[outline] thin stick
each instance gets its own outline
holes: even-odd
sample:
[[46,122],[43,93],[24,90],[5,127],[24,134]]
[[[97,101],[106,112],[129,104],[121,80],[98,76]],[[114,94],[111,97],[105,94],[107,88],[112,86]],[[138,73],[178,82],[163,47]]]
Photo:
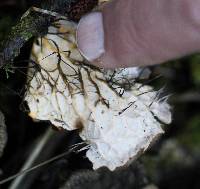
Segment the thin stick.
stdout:
[[[32,152],[29,156],[27,160],[21,169],[21,171],[19,172],[26,170],[27,170],[32,167],[33,164],[43,149],[45,145],[48,141],[53,135],[54,133],[50,127],[38,140],[35,146],[33,151]],[[18,188],[19,185],[22,181],[26,175],[27,174],[22,174],[22,175],[16,178],[13,182],[9,188],[10,189],[14,189]]]
[[72,148],[74,149],[69,149],[65,152],[54,157],[41,163],[36,165],[36,166],[31,167],[30,169],[24,170],[7,178],[3,180],[0,181],[0,185],[1,185],[14,179],[15,178],[24,174],[26,174],[38,168],[48,164],[63,157],[68,155],[74,151],[76,149]]

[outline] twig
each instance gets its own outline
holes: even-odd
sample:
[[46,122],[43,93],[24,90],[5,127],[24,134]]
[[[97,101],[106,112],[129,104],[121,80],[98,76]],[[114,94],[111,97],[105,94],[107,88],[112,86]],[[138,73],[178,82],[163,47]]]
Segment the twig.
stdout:
[[[43,149],[45,145],[52,136],[54,132],[50,127],[38,140],[35,146],[33,151],[28,158],[23,167],[22,167],[20,172],[22,172],[29,169],[33,164]],[[15,179],[12,183],[10,187],[8,188],[11,189],[17,189],[20,183],[22,182],[26,175],[26,173],[23,174]]]
[[78,145],[74,147],[70,147],[67,149],[68,150],[64,152],[45,161],[25,170],[23,170],[5,179],[0,181],[0,185],[4,184],[22,175],[24,175],[31,172],[32,171],[48,164],[63,157],[70,155],[72,152],[76,152],[78,150],[82,147],[81,143],[82,144],[81,142],[80,145]]

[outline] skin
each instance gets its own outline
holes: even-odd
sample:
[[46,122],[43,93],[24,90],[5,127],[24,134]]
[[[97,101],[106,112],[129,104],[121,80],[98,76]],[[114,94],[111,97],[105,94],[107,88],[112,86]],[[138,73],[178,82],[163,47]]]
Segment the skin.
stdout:
[[[169,60],[176,59],[200,51],[200,0],[113,0],[101,9],[103,26],[101,26],[99,19],[94,19],[89,25],[87,22],[88,17],[92,18],[94,13],[88,15],[83,18],[79,25],[77,33],[77,38],[78,46],[83,55],[93,64],[100,67],[111,68],[137,66],[143,66],[163,63]],[[94,57],[90,58],[87,54],[87,48],[93,49]],[[101,31],[101,27],[103,27],[104,35],[96,35],[97,31]],[[101,46],[95,45],[98,44],[103,44],[103,50]]]

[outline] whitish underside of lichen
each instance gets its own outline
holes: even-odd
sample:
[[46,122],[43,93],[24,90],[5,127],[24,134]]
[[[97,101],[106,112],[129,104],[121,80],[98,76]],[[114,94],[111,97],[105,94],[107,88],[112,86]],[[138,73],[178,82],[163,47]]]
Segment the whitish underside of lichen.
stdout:
[[160,99],[160,91],[154,91],[152,87],[145,85],[136,82],[135,78],[149,75],[148,70],[133,68],[110,70],[105,70],[89,66],[77,49],[75,38],[76,24],[66,21],[59,21],[55,27],[49,27],[49,34],[42,38],[35,41],[32,51],[31,58],[38,69],[30,69],[25,98],[30,109],[30,116],[35,119],[40,120],[48,120],[55,126],[69,130],[73,130],[78,129],[81,137],[88,145],[86,155],[93,164],[94,169],[105,166],[112,170],[118,167],[125,165],[130,159],[134,159],[141,151],[145,151],[153,140],[162,133],[161,122],[168,124],[171,122],[171,117],[170,108],[165,98]]

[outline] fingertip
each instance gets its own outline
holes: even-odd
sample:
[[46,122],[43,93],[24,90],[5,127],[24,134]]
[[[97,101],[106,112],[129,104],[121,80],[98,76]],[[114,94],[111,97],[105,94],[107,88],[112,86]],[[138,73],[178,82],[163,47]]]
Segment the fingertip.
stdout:
[[104,43],[104,34],[103,21],[103,17],[101,12],[93,12],[83,17],[80,21],[77,28],[76,38],[78,47],[82,55],[89,61],[93,61],[97,59],[105,52]]

